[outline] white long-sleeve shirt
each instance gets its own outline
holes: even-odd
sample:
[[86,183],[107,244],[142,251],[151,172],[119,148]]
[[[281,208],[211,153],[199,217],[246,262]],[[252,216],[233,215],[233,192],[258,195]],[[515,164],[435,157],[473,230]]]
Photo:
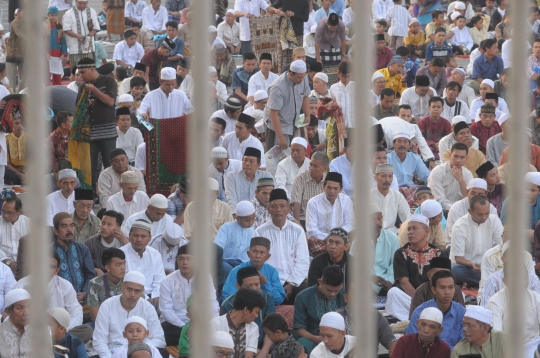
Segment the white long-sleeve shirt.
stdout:
[[[462,86],[462,90],[459,95],[458,98],[468,104],[469,110],[472,104],[472,103],[477,97],[474,91],[474,89],[467,85],[463,85],[465,86]],[[447,97],[446,89],[444,89],[443,94],[443,98]]]
[[221,145],[223,148],[227,149],[228,154],[230,159],[234,159],[242,161],[245,151],[247,147],[252,147],[260,150],[262,155],[261,156],[261,164],[260,168],[264,169],[266,166],[265,156],[264,155],[265,151],[260,140],[251,135],[250,134],[248,138],[241,142],[236,136],[236,132],[230,132],[225,135]]
[[341,107],[345,122],[347,128],[354,128],[355,124],[354,113],[354,81],[350,81],[346,86],[340,82],[333,84],[330,88],[330,94],[332,98],[336,100]]
[[[410,106],[412,111],[412,115],[421,119],[429,114],[428,108],[428,102],[431,97],[427,94],[422,97],[417,94],[415,90],[417,88],[414,86],[409,88],[408,88],[402,93],[399,104],[401,105],[406,104]],[[437,92],[434,88],[430,87],[429,88],[435,96]]]
[[386,20],[386,15],[389,8],[393,6],[393,1],[391,0],[373,0],[372,5],[372,16],[374,20],[375,21],[382,20]]
[[[138,0],[135,4],[131,1],[126,1],[124,15],[125,13],[125,18],[131,17],[139,21],[143,20],[142,19],[142,13],[144,9],[145,9],[147,5],[146,4],[143,0]],[[56,0],[59,1],[61,0]]]
[[227,134],[235,131],[236,121],[236,119],[228,117],[224,109],[223,109],[215,111],[211,116],[210,119],[215,117],[220,118],[221,118],[226,121],[225,134]]
[[[48,307],[49,309],[56,308],[63,308],[67,310],[70,316],[70,324],[67,330],[69,330],[75,327],[83,324],[83,310],[77,299],[77,296],[72,284],[68,281],[56,275],[53,276],[48,285],[48,294],[49,300]],[[29,290],[31,276],[26,276],[17,282],[17,283],[12,289],[21,288]]]
[[312,58],[316,58],[315,45],[315,40],[313,35],[309,32],[304,34],[303,41],[303,45],[305,52],[306,56]]
[[468,121],[467,123],[470,124],[471,123],[470,118],[470,111],[467,103],[457,98],[453,106],[449,106],[444,99],[444,104],[443,111],[441,116],[451,122],[452,118],[458,115],[464,116]]
[[248,85],[248,97],[254,96],[255,92],[259,90],[263,90],[268,92],[268,89],[272,82],[280,76],[270,71],[267,78],[265,78],[261,71],[256,72],[249,80]]
[[396,219],[399,215],[401,221],[403,222],[409,219],[410,215],[410,209],[408,204],[403,195],[399,191],[391,190],[388,191],[387,195],[383,196],[376,187],[370,190],[370,194],[371,202],[378,206],[383,215],[383,229],[391,231],[397,235],[398,230],[395,225]]
[[[434,198],[442,204],[444,210],[449,210],[454,203],[464,198],[464,196],[461,191],[461,187],[458,181],[454,177],[451,172],[450,161],[437,166],[432,170],[428,180],[428,186],[431,188]],[[465,183],[468,183],[473,177],[472,173],[466,168],[462,166],[462,176]]]
[[166,8],[162,6],[159,7],[158,11],[155,11],[152,7],[152,5],[148,5],[142,12],[142,17],[143,27],[151,31],[166,31],[166,24],[168,20],[168,14]]
[[[454,225],[458,219],[468,214],[468,210],[470,206],[469,202],[468,197],[466,197],[454,203],[451,207],[448,214],[446,226],[446,241],[447,245],[450,245],[452,241],[452,230]],[[497,211],[495,207],[490,203],[490,214],[497,215]]]
[[117,127],[116,129],[118,136],[116,139],[116,148],[124,149],[127,155],[130,162],[134,161],[135,159],[137,147],[144,142],[141,131],[137,128],[131,127],[124,133]]
[[126,273],[132,271],[137,271],[141,273],[145,276],[145,294],[149,295],[152,298],[159,297],[160,291],[160,283],[165,276],[161,255],[158,251],[148,246],[146,247],[142,257],[135,251],[130,243],[119,248],[125,253],[126,259]]
[[12,290],[17,283],[13,274],[10,268],[6,265],[2,263],[0,266],[0,313],[4,312],[5,304],[5,296],[8,292]]
[[[179,270],[177,270],[166,277],[161,281],[159,308],[161,312],[160,321],[169,323],[178,327],[182,327],[191,320],[187,316],[187,311],[186,304],[187,300],[191,295],[193,291],[193,285],[195,281],[195,276],[188,280],[182,276]],[[219,316],[219,305],[216,299],[216,293],[210,276],[209,278],[209,288],[211,296],[210,298],[213,309],[212,313],[214,318]]]
[[191,114],[194,110],[190,101],[184,92],[175,89],[167,96],[160,87],[159,88],[148,93],[144,98],[138,111],[139,114],[146,113],[151,118],[160,119],[164,119],[180,117],[185,114]]
[[[91,20],[94,30],[100,31],[99,21],[98,20],[96,11],[90,7],[90,19],[88,18],[86,10],[81,11],[77,11],[79,19],[79,23],[80,27],[77,26],[77,19],[73,7],[66,11],[66,12],[62,18],[62,25],[64,32],[68,31],[72,31],[77,34],[85,36],[89,36],[90,31],[88,27],[88,20]],[[94,41],[91,41],[90,46],[86,49],[81,44],[77,38],[66,34],[66,41],[69,53],[72,54],[95,52],[95,46]],[[81,46],[81,53],[79,50],[79,46]]]
[[386,19],[390,24],[388,31],[389,36],[395,36],[406,37],[408,34],[408,25],[412,18],[409,12],[400,4],[394,4],[390,7],[389,7],[386,13]]
[[132,200],[130,202],[126,202],[123,195],[122,191],[112,195],[107,202],[107,210],[113,210],[119,212],[123,214],[125,219],[129,218],[133,214],[146,210],[148,206],[149,198],[147,194],[141,190],[137,190],[134,195]]
[[454,36],[450,39],[450,43],[457,46],[465,46],[469,52],[474,44],[474,43],[469,31],[469,28],[465,26],[462,30],[457,27],[455,27],[451,30],[454,34]]
[[128,46],[125,40],[116,44],[113,54],[113,59],[122,61],[131,66],[134,67],[136,63],[140,62],[145,53],[142,45],[137,42],[136,41],[132,47]]
[[[98,181],[98,186],[100,202],[102,206],[106,206],[110,197],[111,196],[121,191],[120,184],[121,176],[110,166],[102,171],[99,176]],[[144,177],[140,170],[128,165],[127,171],[132,171],[136,174],[138,181],[138,190],[146,192],[146,187]]]
[[127,343],[127,341],[123,336],[123,332],[125,327],[125,323],[129,317],[138,316],[144,319],[147,323],[149,335],[144,341],[158,348],[164,348],[165,344],[164,333],[159,320],[154,306],[143,298],[139,299],[135,307],[129,312],[125,310],[121,304],[120,299],[122,295],[118,295],[105,300],[100,306],[95,323],[95,327],[93,335],[93,347],[101,358],[110,358],[114,352]]
[[277,168],[275,176],[276,188],[280,188],[285,190],[287,192],[287,196],[291,198],[294,180],[298,175],[308,170],[310,163],[310,159],[305,158],[303,163],[299,168],[292,158],[289,155],[288,157],[280,161]]
[[62,212],[66,212],[72,214],[74,210],[74,191],[67,199],[61,194],[61,189],[46,196],[47,204],[47,224],[52,227],[53,225],[53,218],[57,213]]
[[278,272],[282,285],[286,282],[292,283],[298,286],[306,279],[308,273],[310,262],[306,236],[302,227],[292,222],[287,220],[285,224],[281,229],[274,225],[271,219],[259,227],[255,230],[254,236],[261,236],[270,240],[271,244],[270,252],[271,256],[267,263],[275,268]]
[[308,238],[315,238],[323,241],[329,234],[332,229],[336,227],[340,227],[349,232],[354,229],[354,213],[352,200],[347,195],[340,193],[336,199],[333,205],[327,200],[326,193],[322,193],[308,200],[306,212],[306,230]]
[[19,243],[20,238],[26,235],[30,232],[30,219],[26,216],[20,215],[17,221],[12,224],[4,220],[3,217],[0,217],[0,262],[6,259],[10,259],[16,262]]

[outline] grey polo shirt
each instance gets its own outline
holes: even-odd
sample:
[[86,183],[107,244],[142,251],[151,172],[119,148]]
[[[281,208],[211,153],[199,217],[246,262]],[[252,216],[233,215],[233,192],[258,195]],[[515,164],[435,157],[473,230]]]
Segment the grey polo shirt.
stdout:
[[241,201],[252,201],[255,196],[255,191],[257,187],[257,183],[260,178],[270,178],[274,179],[272,173],[265,171],[257,171],[252,181],[248,181],[242,169],[237,171],[233,171],[227,174],[225,185],[225,191],[227,202],[233,214],[236,214],[236,205]]
[[270,109],[279,111],[278,114],[283,134],[288,135],[293,135],[294,131],[294,121],[300,114],[302,107],[303,98],[309,96],[311,92],[309,84],[307,73],[302,83],[296,85],[288,78],[288,71],[282,74],[275,80],[271,84],[268,89],[269,98],[265,110],[265,117],[268,128],[274,130],[270,118]]

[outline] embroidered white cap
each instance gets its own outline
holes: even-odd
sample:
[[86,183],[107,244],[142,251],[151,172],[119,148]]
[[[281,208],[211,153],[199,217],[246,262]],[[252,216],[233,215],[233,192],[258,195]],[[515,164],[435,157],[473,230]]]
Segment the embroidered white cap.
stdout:
[[425,216],[421,214],[413,214],[409,219],[409,223],[412,222],[417,222],[429,227],[429,219]]
[[314,75],[314,78],[318,78],[319,79],[326,83],[328,83],[329,80],[328,75],[322,72],[319,72]]
[[290,65],[290,71],[296,73],[306,73],[307,71],[307,69],[306,62],[305,62],[301,60],[295,60],[297,61],[293,61]]
[[487,183],[484,179],[478,178],[474,178],[470,180],[466,188],[468,190],[472,189],[473,188],[478,188],[483,189],[487,191]]
[[148,204],[156,208],[161,209],[167,209],[168,207],[168,201],[166,197],[164,195],[160,194],[154,194],[150,199]]
[[423,310],[422,311],[420,315],[419,320],[427,320],[442,324],[443,320],[443,316],[442,312],[438,309],[434,307],[428,307]]
[[432,199],[429,199],[424,201],[421,205],[421,214],[427,217],[428,218],[432,218],[442,213],[442,208],[441,204],[437,201]]
[[257,90],[254,94],[254,100],[256,101],[260,101],[260,100],[268,98],[268,94],[267,91],[263,90]]
[[251,215],[255,213],[255,209],[253,204],[249,201],[240,201],[236,206],[236,215],[240,217],[243,217]]
[[467,123],[467,119],[463,116],[459,115],[455,116],[454,116],[451,121],[451,125],[453,126],[458,123],[460,122],[464,122]]
[[494,81],[493,81],[489,79],[485,79],[480,83],[483,84],[488,84],[493,90],[494,86]]
[[342,315],[336,312],[328,312],[321,317],[320,326],[325,327],[333,328],[338,330],[340,331],[344,331],[345,329],[345,323],[344,319]]
[[31,299],[29,292],[24,289],[20,288],[16,289],[13,289],[6,294],[5,297],[5,307],[8,307],[20,301],[27,300]]
[[173,68],[167,67],[161,69],[161,80],[176,80],[176,72]]
[[168,244],[173,245],[178,245],[180,242],[183,236],[184,232],[181,226],[173,222],[172,222],[168,224],[167,225],[164,232],[163,233],[163,238]]
[[467,317],[475,319],[486,324],[491,325],[492,313],[492,312],[480,306],[472,305],[468,305],[464,317]]
[[126,282],[130,282],[145,286],[146,280],[145,276],[140,272],[136,271],[129,271],[129,272],[125,274],[123,281],[124,283]]
[[234,349],[234,342],[231,336],[228,332],[222,331],[218,331],[214,333],[210,339],[210,345],[214,347],[217,347],[230,349]]

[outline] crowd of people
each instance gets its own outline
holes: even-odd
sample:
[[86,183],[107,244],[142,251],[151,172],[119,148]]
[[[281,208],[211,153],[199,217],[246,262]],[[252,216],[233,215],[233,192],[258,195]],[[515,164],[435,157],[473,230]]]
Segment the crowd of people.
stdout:
[[[195,84],[208,86],[210,156],[208,160],[209,229],[215,271],[208,277],[212,317],[208,341],[216,358],[351,357],[356,343],[353,318],[349,310],[354,284],[351,264],[357,239],[371,232],[354,228],[354,149],[372,151],[370,197],[364,199],[372,217],[372,282],[366,285],[376,298],[374,308],[377,343],[390,358],[508,357],[507,249],[516,238],[509,238],[508,199],[508,122],[522,120],[530,136],[530,169],[520,185],[525,190],[530,208],[522,273],[528,283],[523,302],[527,315],[523,340],[527,358],[540,357],[540,138],[540,11],[536,1],[528,1],[530,34],[527,40],[531,53],[526,62],[531,114],[526,120],[513,118],[508,104],[512,23],[506,0],[410,0],[373,0],[371,6],[354,0],[305,0],[268,2],[263,0],[214,1],[215,24],[208,29],[208,78],[195,80],[190,73],[195,63],[191,30],[194,17],[189,0],[151,0],[105,0],[100,14],[86,0],[50,0],[43,28],[48,50],[50,77],[46,87],[51,128],[47,147],[50,189],[45,199],[50,229],[48,307],[51,347],[44,347],[43,355],[76,358],[192,357],[190,324],[197,276],[192,240],[197,240],[192,189],[185,132],[194,110],[191,101]],[[0,176],[3,186],[0,223],[0,358],[29,357],[32,337],[29,285],[30,218],[24,215],[25,189],[29,130],[23,108],[26,100],[25,75],[26,10],[17,9],[0,46],[0,106],[2,113],[0,139]],[[355,11],[371,11],[373,46],[374,65],[370,95],[371,112],[357,107],[352,69],[358,50],[353,47]],[[284,47],[277,52],[262,50],[252,26],[266,19],[279,18],[279,31],[273,30],[273,39]],[[349,137],[358,120],[368,120],[375,147],[355,146]],[[467,68],[458,67],[458,56],[469,61]],[[112,56],[104,50],[115,40]]]

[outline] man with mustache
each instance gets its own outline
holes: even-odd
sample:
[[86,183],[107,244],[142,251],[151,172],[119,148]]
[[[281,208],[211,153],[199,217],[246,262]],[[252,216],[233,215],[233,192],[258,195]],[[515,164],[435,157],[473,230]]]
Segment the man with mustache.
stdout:
[[72,284],[77,294],[77,300],[81,303],[86,299],[89,281],[96,276],[93,263],[92,257],[88,249],[84,244],[73,241],[75,229],[73,219],[71,215],[65,212],[60,212],[53,217],[53,231],[55,236],[55,240],[52,245],[54,252],[58,253],[60,258],[59,267],[60,269],[58,275],[68,281]]

